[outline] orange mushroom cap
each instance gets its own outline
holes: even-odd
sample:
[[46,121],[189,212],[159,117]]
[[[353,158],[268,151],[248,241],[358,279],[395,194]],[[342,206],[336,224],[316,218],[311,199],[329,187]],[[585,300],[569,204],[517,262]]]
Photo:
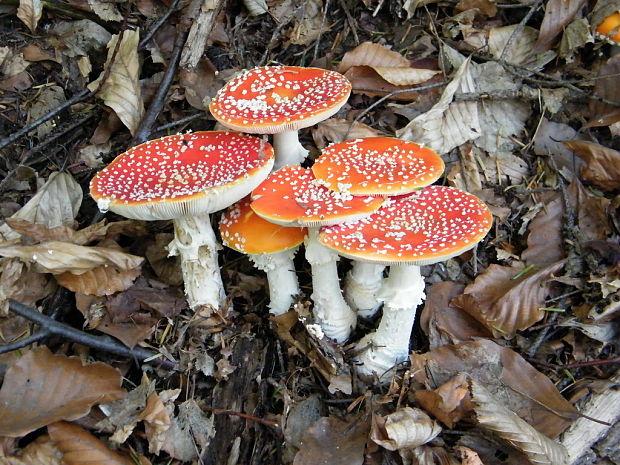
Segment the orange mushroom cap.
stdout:
[[616,42],[620,42],[620,12],[616,12],[606,17],[596,28],[596,31],[601,34],[606,36],[610,39]]
[[260,216],[271,222],[284,225],[320,226],[355,220],[364,217],[377,210],[382,204],[385,199],[379,197],[363,196],[353,196],[348,193],[341,193],[330,190],[323,186],[321,182],[315,178],[311,170],[295,165],[288,165],[270,174],[252,193],[252,199],[251,208]]
[[347,223],[322,228],[318,238],[319,242],[346,257],[385,265],[404,263],[423,265],[439,262],[458,255],[472,248],[485,236],[492,226],[492,214],[486,205],[475,196],[452,187],[436,186],[429,186],[409,196],[389,199],[382,208],[368,217],[353,223]]
[[370,137],[341,142],[331,145],[325,149],[312,167],[312,171],[317,178],[325,182],[325,186],[336,191],[347,191],[355,195],[395,195],[409,193],[431,184],[441,176],[445,167],[444,162],[438,154],[413,142],[387,137]]
[[94,177],[90,184],[90,193],[103,211],[109,209],[128,218],[151,220],[172,219],[194,214],[206,214],[223,209],[245,196],[267,176],[274,162],[274,153],[271,145],[258,138],[231,132],[213,131],[174,135],[149,141],[132,148],[117,157]]
[[351,84],[344,76],[336,72],[317,68],[309,68],[290,66],[269,66],[251,69],[234,78],[221,88],[211,102],[209,108],[213,117],[225,126],[242,132],[271,134],[308,127],[332,116],[346,103],[351,91]]
[[251,198],[248,196],[227,209],[221,218],[219,226],[223,244],[241,253],[252,254],[268,254],[287,250],[296,247],[302,243],[307,233],[307,228],[287,227],[268,222],[256,214],[250,207]]

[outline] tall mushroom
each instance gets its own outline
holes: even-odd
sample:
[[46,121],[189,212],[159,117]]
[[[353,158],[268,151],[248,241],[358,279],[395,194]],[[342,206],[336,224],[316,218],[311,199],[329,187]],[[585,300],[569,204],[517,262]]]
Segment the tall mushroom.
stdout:
[[344,76],[336,72],[315,68],[307,68],[291,66],[269,66],[251,69],[234,78],[221,88],[211,102],[209,108],[213,117],[226,127],[243,132],[259,134],[274,134],[273,142],[276,158],[274,169],[291,164],[300,164],[305,158],[308,152],[301,145],[298,139],[298,130],[311,126],[332,116],[346,103],[351,91],[351,84]]
[[339,256],[316,241],[319,226],[336,224],[345,221],[353,221],[368,215],[379,208],[383,202],[382,198],[366,196],[353,196],[347,193],[339,193],[323,187],[310,170],[291,164],[270,174],[268,178],[253,191],[251,207],[258,215],[271,222],[288,226],[308,226],[308,234],[306,245],[306,259],[311,264],[313,291],[312,296],[314,317],[326,336],[343,343],[349,336],[356,323],[356,315],[345,302],[340,289],[336,263]]
[[[361,195],[390,196],[408,194],[431,184],[439,178],[444,170],[444,162],[438,154],[413,142],[387,137],[369,137],[336,143],[324,149],[312,167],[313,174],[324,183],[325,187],[340,192],[347,192],[353,195]],[[381,301],[377,297],[383,278],[384,265],[355,260],[345,282],[345,299],[360,316],[368,318],[373,316],[381,305]]]
[[429,186],[409,196],[388,200],[382,208],[368,217],[355,222],[322,228],[318,242],[346,257],[377,263],[391,265],[389,277],[385,280],[379,294],[384,303],[383,315],[376,331],[364,337],[356,346],[360,352],[357,358],[359,371],[364,374],[376,374],[382,379],[386,379],[391,369],[408,358],[410,338],[416,314],[416,309],[424,300],[424,280],[420,273],[419,266],[439,262],[458,255],[474,247],[487,233],[492,225],[492,215],[487,206],[475,196],[451,187]]
[[307,228],[291,227],[286,227],[266,221],[255,213],[250,207],[251,198],[247,197],[230,207],[221,217],[219,228],[224,245],[247,255],[255,266],[266,273],[268,281],[270,300],[269,307],[271,314],[278,315],[287,312],[292,304],[296,295],[300,294],[299,286],[293,260],[297,248],[303,241],[307,233]]
[[131,149],[117,157],[93,178],[90,185],[90,193],[102,211],[110,210],[125,217],[146,220],[173,220],[175,237],[169,246],[170,255],[180,255],[187,300],[191,308],[205,307],[207,311],[219,308],[225,297],[217,256],[218,245],[208,214],[225,208],[245,196],[267,176],[273,166],[274,156],[272,147],[261,139],[236,133],[215,131],[174,135],[146,142]]

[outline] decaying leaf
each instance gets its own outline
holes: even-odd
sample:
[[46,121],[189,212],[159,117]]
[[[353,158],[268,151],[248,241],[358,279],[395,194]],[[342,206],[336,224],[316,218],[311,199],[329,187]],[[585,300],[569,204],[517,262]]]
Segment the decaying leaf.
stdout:
[[564,262],[556,262],[538,271],[527,273],[519,277],[515,278],[521,270],[517,268],[500,266],[493,264],[472,283],[466,287],[463,294],[453,299],[451,303],[465,311],[484,325],[498,337],[511,338],[515,336],[516,331],[526,329],[544,317],[544,311],[539,309],[544,306],[544,300],[549,295],[550,289],[548,282],[552,275],[562,268]]
[[144,422],[146,436],[149,443],[149,452],[159,454],[164,442],[166,434],[172,423],[171,418],[174,408],[174,402],[181,392],[181,388],[180,389],[166,390],[159,393],[153,391],[147,399],[146,406],[138,418]]
[[158,279],[167,284],[178,286],[182,284],[183,280],[180,263],[180,258],[177,256],[169,257],[167,247],[173,239],[174,235],[170,233],[161,233],[155,235],[155,242],[148,245],[145,252],[145,256],[151,266],[157,275]]
[[31,442],[25,447],[19,451],[17,455],[12,455],[0,449],[0,462],[3,465],[66,465],[62,460],[62,453],[55,445],[48,435],[41,435]]
[[104,247],[87,247],[59,241],[49,241],[37,245],[29,246],[0,246],[0,256],[7,257],[19,258],[26,262],[34,263],[39,272],[58,274],[69,272],[76,274],[84,273],[100,266],[112,266],[125,271],[137,268],[143,263],[143,258],[125,253],[115,249]]
[[565,141],[564,144],[578,156],[585,161],[585,165],[581,169],[581,175],[584,180],[592,183],[603,190],[612,190],[620,188],[620,152],[592,142],[591,141]]
[[[594,92],[595,95],[610,101],[620,103],[620,98],[618,94],[618,88],[620,84],[620,55],[614,55],[600,69],[595,83]],[[588,126],[608,126],[620,121],[620,109],[617,105],[613,105],[598,100],[592,99],[590,104],[589,111],[590,120]],[[605,2],[597,2],[602,5]]]
[[[14,299],[25,305],[34,306],[36,302],[50,294],[54,287],[50,285],[49,277],[32,270],[32,266],[16,259],[0,260],[0,310],[9,305],[7,299]],[[4,338],[8,334],[3,334]]]
[[455,376],[434,390],[419,390],[414,393],[416,399],[424,409],[450,428],[453,428],[456,423],[467,416],[471,412],[472,408],[469,392],[468,376],[464,373],[460,373]]
[[338,72],[344,74],[352,67],[356,66],[383,67],[409,67],[409,60],[399,53],[379,44],[368,42],[364,42],[356,47],[356,48],[345,53],[337,69]]
[[103,265],[91,269],[81,274],[76,274],[69,272],[60,273],[55,276],[57,282],[62,286],[74,292],[88,295],[105,296],[129,289],[140,275],[141,271],[139,267],[127,270],[122,270],[115,267],[111,267],[107,265]]
[[176,458],[182,461],[191,461],[203,456],[203,451],[208,445],[215,433],[213,416],[209,416],[205,414],[195,400],[189,399],[182,403],[179,407],[179,413],[172,421],[170,428],[167,430],[162,449],[172,457]]
[[74,424],[65,422],[58,422],[48,425],[48,433],[56,446],[63,454],[62,459],[63,465],[134,465],[134,462],[128,457],[122,455],[112,450],[90,433],[82,428]]
[[22,436],[38,428],[60,420],[73,420],[87,414],[92,406],[122,398],[126,392],[120,387],[122,378],[117,370],[101,362],[85,365],[77,358],[52,354],[44,345],[36,349],[27,352],[7,370],[0,392],[0,435],[15,437]]
[[346,139],[355,139],[359,138],[385,136],[385,134],[362,123],[356,122],[351,122],[346,120],[335,118],[329,118],[312,128],[312,133],[313,139],[318,148],[321,149],[332,143],[342,142]]
[[364,448],[368,433],[368,422],[358,418],[350,421],[344,421],[334,417],[323,417],[318,420],[307,430],[302,439],[303,447],[295,457],[293,465],[315,465],[321,463],[356,465],[362,465],[364,458]]
[[[433,390],[446,383],[460,373],[465,373],[482,384],[493,393],[504,406],[513,411],[539,431],[549,437],[554,438],[569,426],[570,422],[575,416],[576,410],[569,402],[564,399],[550,379],[538,371],[514,351],[486,339],[449,346],[442,346],[424,354],[414,354],[410,356],[414,379],[424,384],[428,389]],[[444,405],[459,405],[461,396],[457,393],[452,397],[443,393]],[[461,386],[457,382],[454,387]]]
[[425,413],[422,410],[409,407],[403,407],[384,417],[377,415],[373,416],[373,420],[370,438],[379,445],[389,450],[396,450],[417,447],[430,441],[436,437],[441,431],[441,427]]
[[123,16],[119,12],[114,2],[112,2],[105,0],[88,0],[88,4],[95,14],[100,18],[105,21],[123,21]]
[[113,62],[112,61],[119,35],[114,35],[108,44],[108,54],[105,69],[99,78],[88,85],[89,90],[96,91],[102,82],[105,74],[109,73],[97,95],[110,107],[114,110],[125,126],[134,134],[142,118],[144,111],[139,78],[140,59],[137,50],[139,39],[139,31],[125,30],[122,36],[121,42]]
[[555,39],[573,19],[586,2],[585,0],[549,0],[545,5],[545,13],[534,51],[536,53],[549,49]]
[[29,29],[34,34],[37,27],[38,23],[41,18],[43,10],[43,2],[40,0],[19,0],[19,6],[17,10],[17,17],[22,20]]
[[[37,98],[33,100],[29,110],[29,120],[33,121],[45,115],[60,105],[64,103],[66,99],[62,87],[55,85],[43,88]],[[38,138],[41,138],[53,130],[57,123],[55,120],[50,120],[40,125],[33,131],[29,134],[36,134]]]
[[491,392],[475,379],[470,381],[472,401],[478,422],[483,428],[492,432],[526,455],[532,464],[549,465],[566,465],[568,461],[568,453],[563,446],[546,437],[523,420],[514,412],[505,407],[502,402],[494,397]]

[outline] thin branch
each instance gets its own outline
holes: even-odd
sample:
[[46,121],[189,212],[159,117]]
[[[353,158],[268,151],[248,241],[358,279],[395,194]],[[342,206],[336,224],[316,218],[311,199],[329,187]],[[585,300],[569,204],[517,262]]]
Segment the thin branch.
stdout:
[[165,14],[156,21],[149,30],[139,43],[139,49],[144,48],[147,43],[151,40],[154,35],[159,29],[176,10],[181,0],[174,0],[174,1],[167,10]]
[[177,368],[177,364],[166,359],[159,353],[139,347],[129,348],[106,335],[98,336],[91,335],[66,324],[57,321],[40,313],[31,307],[22,304],[14,300],[10,299],[9,304],[10,311],[40,325],[52,335],[99,350],[115,354],[124,357],[156,365],[162,368],[173,370]]

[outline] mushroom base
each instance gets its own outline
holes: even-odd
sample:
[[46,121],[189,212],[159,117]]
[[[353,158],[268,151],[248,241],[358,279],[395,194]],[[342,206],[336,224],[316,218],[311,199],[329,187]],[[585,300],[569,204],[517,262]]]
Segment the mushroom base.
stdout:
[[346,276],[344,292],[345,299],[353,310],[357,312],[357,315],[363,318],[371,318],[377,313],[383,302],[377,298],[378,293],[382,285],[384,265],[380,265],[358,261],[354,261],[352,268]]
[[203,308],[209,313],[220,308],[225,299],[225,294],[218,261],[218,251],[221,247],[217,242],[208,214],[201,216],[184,217],[173,221],[174,225],[175,237],[168,246],[169,254],[173,256],[179,255],[181,259],[181,264],[186,296],[190,308],[195,309]]
[[359,373],[369,375],[376,374],[381,381],[388,381],[395,366],[407,360],[409,355],[409,345],[411,334],[415,320],[417,307],[423,302],[425,296],[424,291],[425,284],[418,266],[410,265],[395,265],[391,267],[389,276],[385,281],[377,297],[384,300],[383,315],[376,331],[362,338],[357,344],[357,348],[361,353],[355,358],[359,364],[357,368]]

